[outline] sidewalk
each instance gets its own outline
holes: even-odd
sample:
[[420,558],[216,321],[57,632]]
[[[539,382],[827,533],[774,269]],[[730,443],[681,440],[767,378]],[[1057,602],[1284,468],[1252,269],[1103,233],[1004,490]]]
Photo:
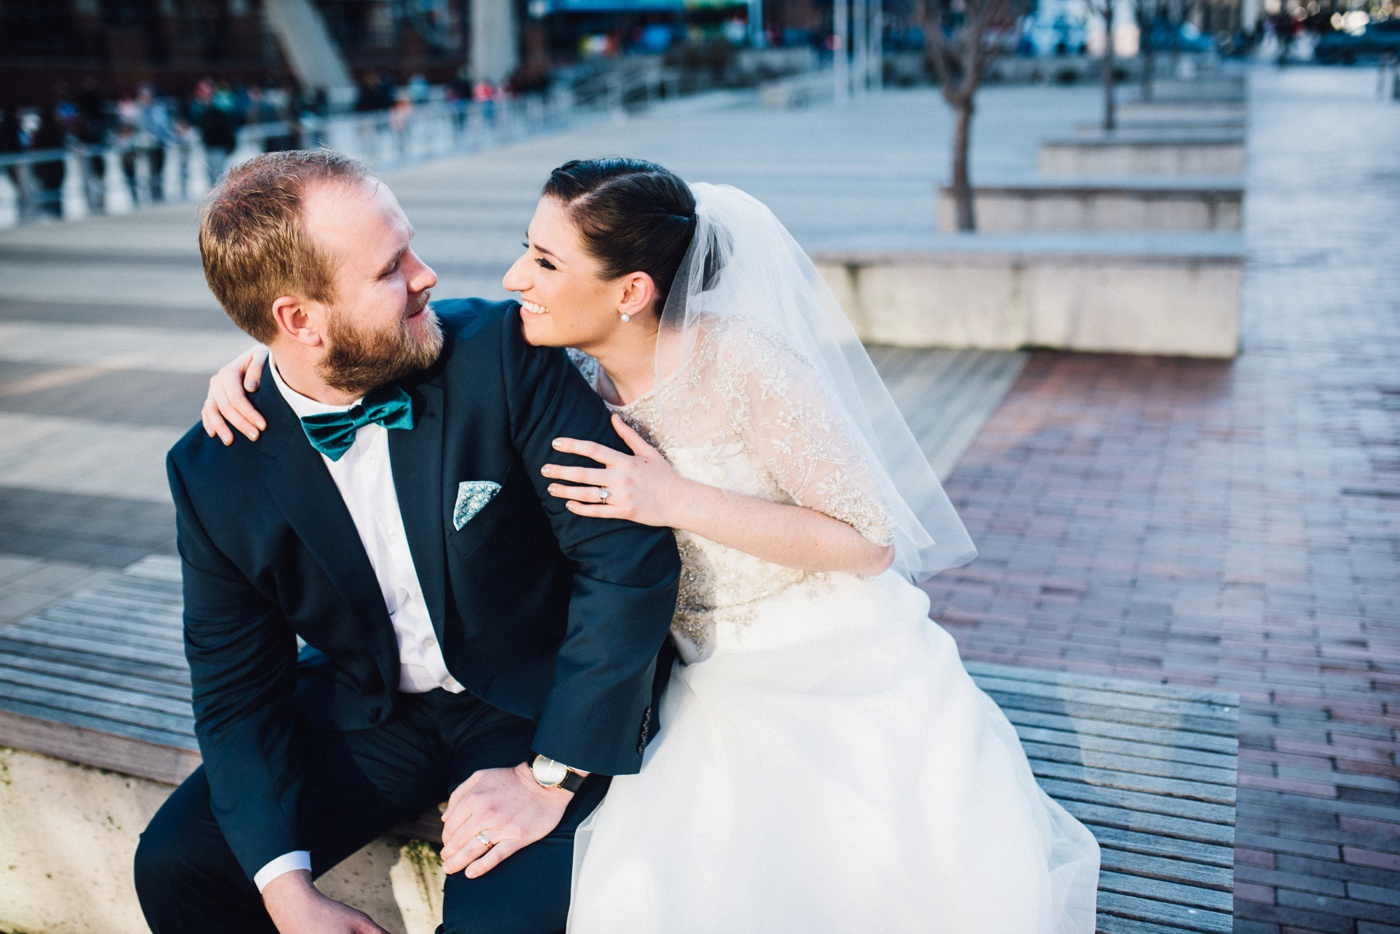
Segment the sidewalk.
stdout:
[[964,457],[948,484],[981,551],[976,563],[931,587],[936,617],[954,632],[967,658],[1218,687],[1239,692],[1242,700],[1235,929],[1240,934],[1400,932],[1400,361],[1400,107],[1376,101],[1371,70],[1301,68],[1252,74],[1246,235],[1249,253],[1242,355],[1234,363],[1035,353],[1005,402]]
[[[1376,100],[1371,70],[1294,68],[1252,74],[1244,353],[1234,363],[1037,353],[947,484],[982,551],[977,563],[933,582],[934,608],[971,658],[1224,687],[1243,696],[1236,905],[1242,934],[1400,932],[1400,559],[1400,265],[1395,254],[1400,214],[1400,107]],[[201,280],[191,205],[120,217],[0,232],[0,626],[151,553],[173,554],[173,513],[164,484],[162,454],[195,419],[208,372],[248,344],[220,312]],[[622,153],[654,158],[693,180],[729,181],[768,201],[809,249],[872,231],[934,237],[935,186],[947,176],[948,112],[934,90],[889,92],[845,113],[826,106],[784,113],[740,108],[609,123],[389,175],[418,233],[417,248],[442,278],[436,294],[497,296],[547,170],[569,158]],[[986,88],[975,125],[975,179],[989,182],[1034,169],[1037,140],[1097,117],[1097,88]]]

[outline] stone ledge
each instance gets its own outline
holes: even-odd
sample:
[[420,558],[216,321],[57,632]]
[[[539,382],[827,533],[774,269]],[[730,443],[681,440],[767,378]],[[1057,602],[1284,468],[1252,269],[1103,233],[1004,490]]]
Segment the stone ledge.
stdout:
[[1097,175],[1242,175],[1245,169],[1245,144],[1242,136],[1199,136],[1175,137],[1142,136],[1103,138],[1075,138],[1045,141],[1041,144],[1038,161],[1039,171],[1047,175],[1070,176]]
[[[1016,184],[977,185],[973,192],[979,233],[1036,231],[1238,231],[1242,226],[1243,187],[1240,181],[1203,181],[1198,177],[1165,176],[1161,181],[1137,180],[1120,182],[1056,177]],[[939,229],[950,232],[956,229],[956,209],[950,185],[939,189]]]
[[978,234],[945,238],[962,244],[934,250],[817,252],[813,259],[864,341],[907,346],[933,346],[1007,350],[1028,347],[1048,347],[1078,351],[1230,358],[1238,353],[1244,261],[1241,237],[1229,235],[1058,235],[1054,236]]

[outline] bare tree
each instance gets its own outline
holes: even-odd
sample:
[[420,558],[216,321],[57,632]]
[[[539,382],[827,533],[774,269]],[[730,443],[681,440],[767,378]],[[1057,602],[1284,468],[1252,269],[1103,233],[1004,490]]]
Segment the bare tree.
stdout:
[[1087,0],[1090,12],[1103,22],[1105,33],[1105,45],[1102,64],[1102,78],[1104,94],[1104,106],[1103,129],[1112,132],[1116,127],[1116,103],[1115,99],[1116,63],[1114,40],[1114,25],[1116,0]]
[[925,37],[927,52],[941,86],[943,97],[954,113],[955,125],[952,158],[952,183],[959,231],[976,230],[969,168],[970,130],[975,107],[974,100],[988,66],[998,52],[997,36],[992,30],[1013,28],[1028,7],[1030,0],[919,0],[919,17]]

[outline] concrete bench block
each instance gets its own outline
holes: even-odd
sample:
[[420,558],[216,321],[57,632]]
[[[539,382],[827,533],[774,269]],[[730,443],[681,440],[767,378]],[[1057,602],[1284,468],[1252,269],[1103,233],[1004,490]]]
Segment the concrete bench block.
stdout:
[[[1193,117],[1161,118],[1148,115],[1124,117],[1120,115],[1116,120],[1116,128],[1113,132],[1120,134],[1159,135],[1197,135],[1209,133],[1226,132],[1239,135],[1245,133],[1247,121],[1243,114],[1229,113],[1206,113]],[[1078,137],[1092,138],[1101,136],[1105,132],[1100,121],[1076,123],[1075,132]]]
[[1118,116],[1123,119],[1174,120],[1195,120],[1205,118],[1219,118],[1232,117],[1243,120],[1247,111],[1244,102],[1224,101],[1164,101],[1155,99],[1151,101],[1131,100],[1121,102],[1118,106]]
[[1039,152],[1039,170],[1046,175],[1070,176],[1141,175],[1202,175],[1231,176],[1242,175],[1245,167],[1245,148],[1242,136],[1225,136],[1214,134],[1189,137],[1106,137],[1091,139],[1048,140],[1042,143]]
[[[1175,251],[1168,254],[997,248],[932,252],[821,254],[816,263],[864,341],[905,346],[961,347],[1004,350],[1039,346],[1081,351],[1228,358],[1237,355],[1244,262],[1239,250]],[[1237,237],[1214,235],[1236,245]]]
[[1228,76],[1219,75],[1206,78],[1186,79],[1155,79],[1151,85],[1151,101],[1174,102],[1193,102],[1200,101],[1223,102],[1241,102],[1245,100],[1247,91],[1244,76]]
[[[1041,182],[1029,184],[977,186],[974,190],[974,203],[979,233],[1036,231],[1238,231],[1242,225],[1243,189],[1239,183],[1225,185],[1103,184]],[[950,232],[956,230],[956,210],[950,186],[940,189],[939,210],[939,229]]]
[[[139,834],[172,790],[163,783],[63,761],[43,755],[0,747],[0,852],[6,856],[0,866],[0,929],[50,934],[149,934],[135,894],[132,865]],[[443,877],[435,846],[386,836],[363,849],[317,881],[321,890],[370,914],[392,934],[432,934],[440,918]]]

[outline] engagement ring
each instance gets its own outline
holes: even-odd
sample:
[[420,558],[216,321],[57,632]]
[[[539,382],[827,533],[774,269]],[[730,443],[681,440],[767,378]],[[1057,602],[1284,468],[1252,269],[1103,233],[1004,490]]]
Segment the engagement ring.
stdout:
[[601,503],[606,503],[610,496],[610,490],[604,487],[605,488],[599,488],[598,496]]

